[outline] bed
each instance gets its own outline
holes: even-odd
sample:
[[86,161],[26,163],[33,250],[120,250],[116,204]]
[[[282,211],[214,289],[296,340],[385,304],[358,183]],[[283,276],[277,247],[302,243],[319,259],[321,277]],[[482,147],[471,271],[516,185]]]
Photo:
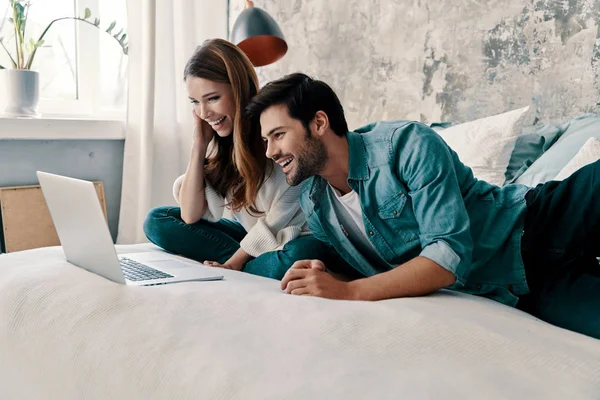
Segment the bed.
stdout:
[[[151,287],[130,287],[119,285],[67,263],[59,246],[0,255],[0,399],[395,399],[399,398],[490,399],[600,399],[600,341],[547,324],[529,315],[484,298],[443,290],[427,297],[370,302],[351,302],[285,295],[276,281],[224,269],[224,281],[183,283]],[[527,128],[528,107],[453,126],[435,126],[439,133],[479,177],[500,185],[516,182],[533,186],[545,180],[562,178],[583,165],[600,158],[600,115],[584,115],[559,125],[543,124]],[[118,245],[119,252],[157,250],[152,244]]]
[[[277,281],[225,269],[224,281],[184,283],[151,287],[125,287],[68,264],[60,246],[0,255],[0,399],[319,399],[482,398],[598,399],[600,394],[600,341],[549,325],[524,313],[483,298],[446,291],[425,297],[372,302],[350,302],[291,296],[281,292]],[[155,250],[153,245],[117,246],[120,252]]]
[[[395,399],[399,398],[490,399],[600,399],[600,341],[547,324],[529,315],[484,298],[443,290],[426,297],[370,302],[351,302],[285,295],[276,281],[224,269],[224,281],[183,283],[151,287],[124,287],[69,264],[59,246],[0,255],[0,399]],[[546,124],[526,125],[531,111],[526,107],[450,127],[445,124],[434,127],[478,177],[500,185],[516,182],[532,186],[550,179],[562,179],[585,164],[600,158],[600,115],[584,115],[559,125]],[[117,246],[120,252],[156,250],[151,244]]]

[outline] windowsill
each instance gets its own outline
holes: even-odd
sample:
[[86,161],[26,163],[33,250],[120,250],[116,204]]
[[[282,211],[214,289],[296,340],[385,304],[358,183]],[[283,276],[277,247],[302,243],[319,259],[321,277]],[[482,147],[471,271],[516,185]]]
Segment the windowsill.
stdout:
[[19,118],[0,118],[0,139],[19,140],[125,140],[125,125],[124,121],[107,120],[88,118],[76,118],[64,117],[47,116],[40,118],[25,119]]

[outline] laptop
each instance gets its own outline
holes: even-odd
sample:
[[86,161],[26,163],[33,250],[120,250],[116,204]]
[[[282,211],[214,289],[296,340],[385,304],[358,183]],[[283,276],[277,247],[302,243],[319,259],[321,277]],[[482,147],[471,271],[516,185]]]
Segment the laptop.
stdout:
[[79,267],[118,283],[139,286],[148,286],[190,281],[201,281],[218,280],[224,277],[213,268],[191,260],[186,261],[174,255],[160,251],[155,251],[117,255],[96,190],[92,182],[37,171],[37,175],[49,210],[68,262]]

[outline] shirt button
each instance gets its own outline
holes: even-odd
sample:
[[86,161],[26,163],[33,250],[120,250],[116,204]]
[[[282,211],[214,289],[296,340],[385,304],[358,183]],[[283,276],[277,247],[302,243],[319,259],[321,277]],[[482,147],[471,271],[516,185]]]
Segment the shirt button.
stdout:
[[375,234],[373,233],[375,232],[371,231],[370,230],[369,235],[373,236]]
[[394,210],[393,213],[395,215],[397,215],[398,214],[396,210]]

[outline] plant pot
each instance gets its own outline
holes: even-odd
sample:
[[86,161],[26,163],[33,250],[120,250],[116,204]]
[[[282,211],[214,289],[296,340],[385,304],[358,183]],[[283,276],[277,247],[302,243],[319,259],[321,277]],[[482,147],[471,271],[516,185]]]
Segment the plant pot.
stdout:
[[25,118],[37,118],[41,115],[37,112],[39,97],[39,73],[35,71],[10,69],[1,69],[0,74],[0,117]]

